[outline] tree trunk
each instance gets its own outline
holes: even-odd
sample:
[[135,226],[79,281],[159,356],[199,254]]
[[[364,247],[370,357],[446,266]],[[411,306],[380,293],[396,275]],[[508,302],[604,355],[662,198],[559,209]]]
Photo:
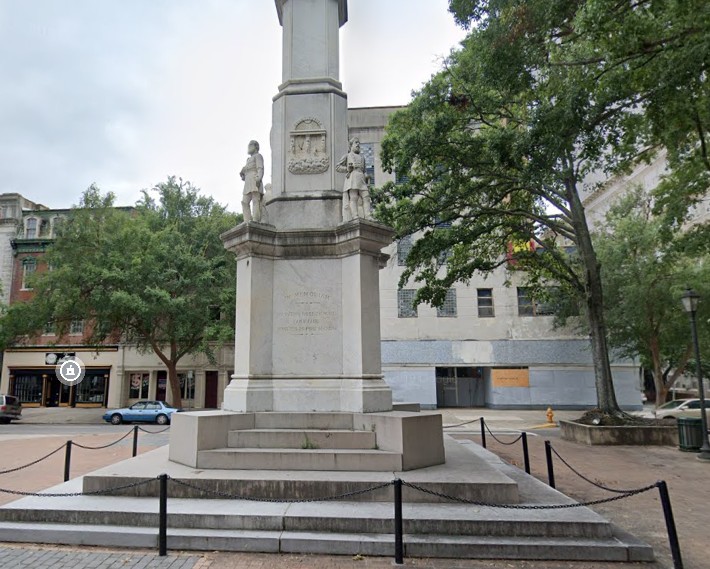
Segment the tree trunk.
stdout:
[[601,277],[601,268],[598,262],[587,223],[585,212],[577,191],[575,175],[570,175],[565,181],[573,228],[577,242],[578,253],[585,269],[585,299],[588,319],[593,361],[598,408],[604,413],[618,415],[622,413],[617,403],[610,364],[604,313],[603,291]]
[[665,384],[660,353],[660,347],[658,337],[654,336],[649,341],[650,352],[652,363],[654,384],[656,392],[656,400],[655,404],[657,408],[665,402],[669,386]]
[[177,373],[177,362],[170,362],[167,364],[168,372],[168,382],[170,387],[171,399],[171,404],[177,408],[182,408],[182,398],[181,389]]

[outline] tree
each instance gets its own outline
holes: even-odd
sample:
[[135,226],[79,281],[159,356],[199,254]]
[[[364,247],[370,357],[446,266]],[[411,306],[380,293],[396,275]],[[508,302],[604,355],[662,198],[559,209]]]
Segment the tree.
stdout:
[[56,323],[58,337],[65,333],[71,321],[80,318],[92,322],[88,328],[89,342],[95,345],[120,339],[142,351],[153,351],[167,368],[172,404],[181,406],[181,390],[177,373],[178,362],[186,355],[201,353],[213,360],[213,344],[233,337],[236,268],[233,256],[224,250],[219,235],[236,224],[239,217],[228,212],[211,198],[199,195],[199,190],[187,182],[172,177],[145,193],[136,208],[115,208],[113,194],[103,194],[94,186],[83,194],[79,207],[73,209],[46,258],[52,269],[38,274],[33,286],[37,294],[31,302],[12,305],[2,324],[12,337],[36,333],[50,320]]
[[[603,270],[603,282],[607,304],[606,311],[610,344],[626,357],[640,357],[642,365],[652,371],[656,393],[656,405],[666,402],[668,391],[685,370],[693,354],[687,314],[681,308],[680,297],[686,286],[691,286],[705,298],[710,298],[710,244],[705,241],[705,252],[692,246],[696,241],[693,231],[685,232],[678,227],[665,228],[665,218],[653,216],[651,198],[637,189],[625,196],[609,211],[605,223],[595,237],[595,244]],[[707,322],[710,312],[707,302],[699,305],[698,322]],[[703,345],[710,346],[707,326],[700,325],[698,329]]]

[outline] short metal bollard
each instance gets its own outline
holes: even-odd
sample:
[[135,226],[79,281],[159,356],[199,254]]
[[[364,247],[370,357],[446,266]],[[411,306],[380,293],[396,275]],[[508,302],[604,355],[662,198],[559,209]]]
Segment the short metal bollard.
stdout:
[[485,423],[485,419],[482,417],[480,418],[481,438],[481,443],[483,448],[487,448],[486,443]]
[[552,456],[552,450],[550,441],[546,439],[545,444],[545,448],[547,465],[548,475],[548,482],[550,487],[556,488],[555,483],[554,470]]
[[160,474],[159,479],[159,533],[158,538],[159,556],[167,556],[167,498],[168,476],[167,474]]
[[402,565],[404,556],[403,547],[403,530],[402,507],[402,483],[401,479],[394,479],[394,512],[395,534],[395,564]]
[[72,444],[72,440],[68,440],[66,443],[65,452],[64,475],[64,482],[66,482],[70,479],[71,459]]
[[673,562],[674,569],[683,569],[683,565],[678,537],[676,528],[667,485],[665,481],[657,482],[666,525]]
[[139,428],[136,424],[133,428],[132,454],[132,457],[137,457],[138,437]]
[[522,443],[524,462],[524,468],[526,473],[529,474],[531,473],[530,466],[529,451],[528,446],[527,433],[522,431]]

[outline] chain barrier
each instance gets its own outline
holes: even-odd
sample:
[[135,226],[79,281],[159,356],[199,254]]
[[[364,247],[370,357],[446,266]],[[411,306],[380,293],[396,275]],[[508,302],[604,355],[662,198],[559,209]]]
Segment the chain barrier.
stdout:
[[548,505],[536,504],[528,504],[524,505],[516,504],[495,504],[460,498],[427,489],[408,482],[402,481],[403,485],[416,490],[420,492],[455,502],[482,507],[487,507],[499,509],[534,510],[539,510],[566,509],[592,506],[617,501],[629,497],[647,492],[658,487],[656,483],[638,489],[632,490],[610,498],[564,504],[552,504]]
[[19,471],[25,469],[34,465],[50,457],[65,448],[65,443],[59,447],[46,455],[27,464],[9,469],[0,471],[0,475],[7,474]]
[[73,445],[83,449],[90,450],[98,450],[108,448],[117,444],[125,439],[133,433],[133,429],[132,429],[118,439],[110,443],[104,445],[96,446],[83,445],[79,443],[72,441]]
[[299,499],[285,499],[259,498],[240,495],[205,488],[188,483],[174,478],[170,478],[171,481],[181,486],[189,488],[200,492],[217,496],[227,499],[243,500],[248,501],[272,503],[308,503],[334,501],[339,500],[372,492],[393,485],[393,481],[388,482],[363,489],[321,498]]
[[152,431],[144,429],[143,427],[137,426],[138,430],[149,434],[159,434],[164,432],[170,429],[170,426],[165,427],[165,428],[158,431]]
[[523,435],[521,432],[520,434],[517,438],[510,442],[506,442],[502,441],[495,436],[495,435],[490,429],[485,421],[484,422],[485,428],[495,441],[496,441],[500,444],[505,445],[512,445],[516,443],[520,440],[521,440]]
[[442,427],[443,429],[460,427],[471,423],[478,422],[480,421],[481,417],[480,417],[473,420],[467,421],[460,423],[452,425],[446,425]]
[[157,478],[158,477],[106,489],[91,491],[72,492],[62,493],[46,493],[23,491],[0,488],[0,493],[29,497],[49,497],[54,498],[88,496],[95,496],[107,494],[117,491],[133,488],[149,484],[154,482],[159,479]]
[[582,474],[568,463],[550,444],[551,451],[559,458],[559,460],[566,466],[575,474],[590,484],[596,487],[609,492],[621,494],[626,494],[634,490],[622,489],[617,489],[608,487],[602,484],[596,482],[590,479]]

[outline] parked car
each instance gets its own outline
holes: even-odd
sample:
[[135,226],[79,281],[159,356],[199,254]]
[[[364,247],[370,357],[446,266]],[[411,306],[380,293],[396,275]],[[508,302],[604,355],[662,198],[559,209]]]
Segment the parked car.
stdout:
[[[654,414],[656,418],[676,418],[680,417],[693,418],[700,418],[700,399],[683,399],[673,400],[666,403],[657,408]],[[710,419],[710,400],[705,399],[706,416]]]
[[12,420],[16,420],[21,419],[22,405],[17,397],[9,395],[0,395],[0,423],[7,424]]
[[103,419],[111,424],[118,425],[124,422],[153,422],[162,425],[169,424],[173,413],[180,411],[164,402],[147,400],[137,402],[128,407],[108,411],[103,415]]

